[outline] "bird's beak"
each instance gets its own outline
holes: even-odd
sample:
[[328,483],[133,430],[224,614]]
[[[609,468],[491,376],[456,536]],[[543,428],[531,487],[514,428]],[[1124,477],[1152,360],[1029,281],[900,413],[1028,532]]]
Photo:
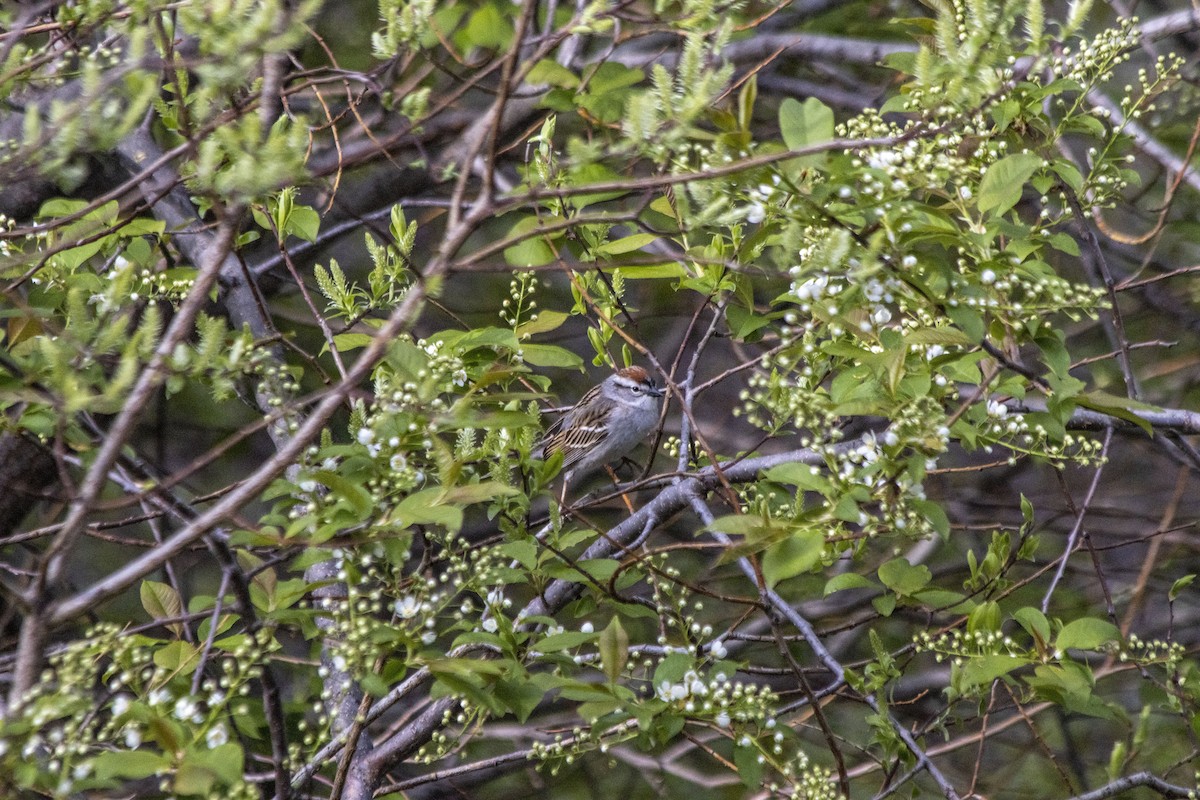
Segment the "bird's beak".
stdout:
[[659,398],[663,397],[665,393],[665,389],[655,387],[648,390],[649,394],[654,397]]

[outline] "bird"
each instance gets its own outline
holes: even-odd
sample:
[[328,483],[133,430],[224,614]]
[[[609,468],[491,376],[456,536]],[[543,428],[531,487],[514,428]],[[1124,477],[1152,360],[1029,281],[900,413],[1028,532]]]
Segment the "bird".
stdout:
[[660,400],[664,394],[646,370],[638,366],[630,366],[619,370],[591,388],[575,405],[549,427],[532,452],[533,457],[544,460],[559,452],[563,457],[562,467],[565,471],[563,489],[574,479],[623,457],[648,436],[658,423],[660,412]]

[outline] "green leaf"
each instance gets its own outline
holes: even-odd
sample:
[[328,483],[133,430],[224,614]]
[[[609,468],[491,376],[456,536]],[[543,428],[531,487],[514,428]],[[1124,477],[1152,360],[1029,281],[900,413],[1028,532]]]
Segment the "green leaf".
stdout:
[[521,678],[503,678],[497,681],[492,687],[492,693],[506,706],[512,711],[519,722],[524,723],[535,709],[547,692],[526,677]]
[[532,648],[540,652],[546,653],[575,648],[596,640],[596,634],[577,631],[569,631],[547,636],[533,643]]
[[645,76],[643,70],[626,67],[613,61],[605,61],[592,73],[586,76],[586,90],[577,99],[578,104],[602,122],[613,123],[619,121],[625,109],[627,99],[631,91],[631,87],[641,82]]
[[963,303],[956,306],[951,306],[946,309],[946,314],[962,332],[974,342],[978,342],[982,340],[985,333],[985,327],[983,319],[979,312]]
[[553,262],[557,255],[543,237],[533,234],[543,225],[537,216],[526,216],[517,220],[508,232],[507,238],[522,238],[521,241],[504,249],[503,255],[509,265],[520,268],[540,266]]
[[771,323],[770,317],[740,306],[732,304],[726,308],[726,317],[729,324],[731,337],[736,340],[743,341],[760,329],[765,327]]
[[682,279],[688,276],[686,269],[680,263],[670,262],[671,263],[653,264],[623,265],[614,270],[624,278],[637,280],[671,278]]
[[[158,620],[180,616],[182,611],[182,602],[178,593],[170,585],[152,580],[143,580],[140,589],[140,598],[143,607],[153,619]],[[182,625],[177,621],[166,626],[177,636],[182,634]]]
[[1159,411],[1157,407],[1137,401],[1131,398],[1116,395],[1100,390],[1094,390],[1089,392],[1077,394],[1075,398],[1078,405],[1134,423],[1144,430],[1148,435],[1153,436],[1154,431],[1150,423],[1135,413],[1136,410],[1147,411]]
[[967,630],[970,635],[998,633],[1001,625],[1001,615],[999,605],[994,601],[989,600],[981,603],[969,614],[967,622]]
[[991,211],[996,215],[1002,214],[1010,209],[1019,201],[1024,185],[1036,171],[1043,166],[1043,159],[1034,153],[1019,153],[1002,158],[990,166],[981,181],[978,202],[979,210],[985,213]]
[[493,500],[503,496],[510,496],[518,493],[517,488],[495,481],[487,481],[483,482],[449,487],[439,499],[439,503],[448,503],[470,505]]
[[959,592],[935,588],[928,588],[917,591],[910,597],[919,602],[922,606],[933,610],[942,611],[954,614],[968,614],[976,608],[975,601]]
[[426,524],[440,525],[449,530],[456,531],[461,528],[463,520],[463,509],[453,505],[438,505],[443,492],[439,487],[419,491],[407,497],[395,506],[391,515],[391,520],[403,525]]
[[798,150],[808,146],[832,140],[834,135],[834,116],[832,111],[820,101],[815,98],[809,97],[802,103],[793,98],[786,98],[781,104],[779,112],[779,120],[781,132],[784,142],[790,150]]
[[824,534],[820,530],[802,529],[794,532],[768,547],[762,557],[762,573],[769,586],[773,587],[784,580],[806,573],[821,561],[824,552],[825,542]]
[[478,47],[499,50],[507,49],[514,35],[514,31],[510,18],[501,14],[493,3],[486,3],[471,14],[465,29],[465,34],[468,44]]
[[645,73],[640,69],[628,67],[615,61],[603,61],[595,71],[588,76],[588,91],[594,93],[601,93],[630,87],[639,83],[644,79]]
[[[597,183],[613,183],[621,180],[624,176],[605,164],[600,162],[591,161],[581,164],[570,170],[569,175],[570,184],[574,187],[578,188]],[[614,191],[574,194],[567,199],[567,203],[572,209],[581,210],[591,205],[608,201],[626,195],[627,191],[618,190]]]
[[288,218],[287,232],[309,242],[316,242],[319,233],[320,223],[320,217],[314,209],[306,206],[294,206]]
[[584,362],[582,358],[573,352],[557,345],[541,344],[523,344],[520,349],[525,362],[531,365],[541,367],[552,367],[572,369],[581,368]]
[[835,576],[826,582],[822,596],[826,597],[838,591],[854,589],[879,588],[871,580],[857,573],[847,572]]
[[347,501],[354,510],[360,517],[364,517],[371,513],[374,507],[374,501],[370,493],[362,486],[339,473],[328,470],[319,470],[313,473],[313,479],[327,487],[338,496]]
[[1081,192],[1083,189],[1084,181],[1083,177],[1075,165],[1063,159],[1056,159],[1051,164],[1051,168],[1062,180],[1066,184],[1075,192]]
[[792,462],[771,467],[763,472],[763,478],[770,481],[794,485],[799,489],[827,494],[831,491],[831,486],[828,480],[818,468],[810,465]]
[[638,233],[608,242],[595,249],[596,254],[607,255],[620,255],[638,250],[653,242],[658,240],[658,236],[648,233]]
[[1032,607],[1024,607],[1014,612],[1012,616],[1034,639],[1039,649],[1046,647],[1049,643],[1051,634],[1050,624],[1046,617],[1039,609]]
[[1027,659],[1008,655],[996,654],[973,658],[966,662],[958,674],[959,680],[967,686],[988,686],[996,679],[1018,668],[1030,663]]
[[772,526],[760,516],[753,514],[732,514],[719,517],[706,526],[704,530],[721,532],[732,535],[738,535],[750,537],[761,537],[766,532],[773,530]]
[[1069,234],[1060,231],[1051,234],[1046,239],[1050,246],[1059,251],[1071,256],[1078,257],[1080,253],[1079,245],[1076,239]]
[[944,542],[949,538],[950,530],[950,522],[945,510],[940,503],[932,500],[914,500],[910,503],[914,510],[923,515]]
[[683,675],[694,666],[694,659],[690,654],[675,652],[663,659],[656,668],[651,684],[656,687],[664,683],[675,683],[682,679]]
[[738,775],[745,786],[753,790],[760,790],[764,771],[764,764],[759,761],[760,751],[751,744],[743,745],[739,744],[734,747],[733,758],[734,764],[737,768]]
[[1022,515],[1022,534],[1032,527],[1035,518],[1033,505],[1025,495],[1021,493],[1020,498],[1020,507]]
[[104,751],[91,760],[97,780],[108,781],[115,778],[136,779],[145,778],[166,772],[170,768],[170,763],[166,756],[143,750]]
[[541,59],[530,70],[526,79],[528,83],[534,85],[545,84],[562,88],[573,89],[579,86],[580,78],[570,70],[551,59]]
[[1067,376],[1070,368],[1070,355],[1066,347],[1061,331],[1054,330],[1035,337],[1034,341],[1042,352],[1045,362],[1055,375],[1062,376]]
[[1105,620],[1093,618],[1081,618],[1073,621],[1064,626],[1055,640],[1055,644],[1058,649],[1064,651],[1068,649],[1094,650],[1104,644],[1120,640],[1120,632],[1113,624]]
[[614,616],[608,626],[601,632],[599,640],[599,650],[603,672],[611,683],[615,683],[622,673],[628,661],[629,649],[629,637],[622,627],[619,617]]
[[913,565],[903,558],[896,558],[882,564],[878,570],[878,575],[882,583],[898,595],[910,595],[923,588],[931,581],[932,575],[929,569],[924,565]]
[[1189,574],[1180,578],[1174,582],[1169,592],[1169,601],[1174,602],[1182,592],[1185,589],[1196,579],[1196,574]]
[[186,795],[202,795],[211,792],[215,784],[232,785],[240,779],[243,765],[243,755],[240,747],[232,743],[227,743],[211,750],[199,750],[189,751],[176,774],[173,788],[176,792]]
[[1120,720],[1124,715],[1122,710],[1105,702],[1091,693],[1095,677],[1089,666],[1073,662],[1064,662],[1059,664],[1047,664],[1035,668],[1034,674],[1024,679],[1038,698],[1063,706],[1066,710],[1105,719]]
[[[339,353],[345,353],[368,346],[375,339],[372,335],[361,333],[343,333],[334,336],[334,345],[337,349]],[[328,351],[328,342],[321,351],[323,353]]]
[[934,344],[956,346],[974,346],[978,341],[973,339],[960,330],[948,327],[916,329],[905,335],[904,339],[905,345],[930,345]]
[[549,332],[557,329],[571,316],[564,312],[549,310],[538,311],[537,316],[517,326],[515,333],[519,340],[535,334]]
[[190,670],[199,661],[199,652],[195,646],[183,640],[176,640],[168,643],[154,652],[153,659],[155,665],[171,673]]

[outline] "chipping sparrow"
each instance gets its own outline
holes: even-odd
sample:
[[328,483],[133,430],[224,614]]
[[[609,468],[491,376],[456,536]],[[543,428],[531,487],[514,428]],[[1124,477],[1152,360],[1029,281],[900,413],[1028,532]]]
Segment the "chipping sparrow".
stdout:
[[581,475],[624,456],[649,434],[658,422],[661,397],[664,393],[644,369],[635,366],[621,369],[588,391],[579,402],[549,427],[533,452],[533,457],[544,459],[558,452],[563,453],[564,487],[575,475]]

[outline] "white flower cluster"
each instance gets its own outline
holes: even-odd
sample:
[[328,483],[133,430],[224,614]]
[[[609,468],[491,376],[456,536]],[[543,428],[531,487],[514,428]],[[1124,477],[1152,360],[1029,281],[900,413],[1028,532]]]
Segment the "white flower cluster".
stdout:
[[[254,636],[235,635],[240,642],[209,662],[219,676],[203,679],[196,694],[177,679],[177,669],[156,666],[154,658],[169,643],[132,635],[112,624],[95,625],[84,637],[53,656],[38,685],[14,709],[10,721],[16,724],[0,737],[0,771],[6,770],[5,758],[39,761],[40,778],[56,795],[74,794],[76,782],[90,778],[94,772],[93,758],[121,747],[131,751],[147,745],[146,733],[164,724],[171,726],[183,746],[221,747],[230,741],[229,713],[247,713],[242,697],[251,691],[251,681],[259,675],[256,665],[272,635],[263,629]],[[110,665],[105,673],[102,703],[96,699],[96,662]],[[229,789],[240,797],[235,786]]]
[[841,437],[837,415],[833,413],[831,402],[827,393],[815,391],[810,382],[813,373],[807,367],[797,372],[789,373],[774,370],[769,373],[756,372],[748,379],[748,387],[740,393],[741,406],[733,409],[734,416],[744,416],[748,422],[765,430],[774,432],[786,427],[808,432],[798,441],[801,447],[811,447],[838,441]]
[[741,208],[741,214],[744,220],[751,224],[760,224],[766,219],[768,209],[772,204],[779,205],[786,194],[780,187],[781,178],[778,174],[774,174],[770,183],[762,183],[747,192],[748,203]]
[[731,680],[723,673],[718,672],[707,680],[694,670],[689,670],[677,681],[661,681],[655,688],[656,698],[687,714],[696,714],[712,720],[720,727],[726,728],[735,723],[743,724],[752,722],[771,728],[775,724],[770,712],[777,700],[777,696],[768,687]]

